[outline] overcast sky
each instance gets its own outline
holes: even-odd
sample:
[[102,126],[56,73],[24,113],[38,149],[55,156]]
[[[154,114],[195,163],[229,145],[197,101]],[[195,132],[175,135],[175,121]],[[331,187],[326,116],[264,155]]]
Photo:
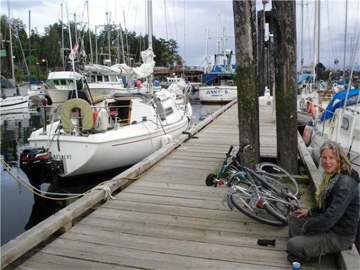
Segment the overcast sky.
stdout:
[[[185,59],[186,65],[195,66],[204,64],[206,44],[208,45],[208,54],[211,55],[217,52],[218,48],[217,37],[225,35],[224,47],[235,51],[233,19],[232,0],[153,0],[153,28],[154,34],[157,38],[174,39],[178,42],[180,55]],[[38,28],[39,34],[43,32],[44,27],[55,23],[61,19],[61,4],[63,4],[63,17],[65,24],[68,20],[73,21],[76,15],[76,22],[90,23],[90,27],[94,32],[95,26],[105,25],[107,21],[106,11],[112,23],[119,24],[126,27],[129,31],[134,31],[138,34],[147,34],[145,19],[145,0],[88,0],[89,12],[89,20],[87,16],[86,1],[82,0],[73,0],[69,1],[55,0],[32,1],[28,0],[17,1],[10,0],[10,16],[14,18],[21,18],[28,30],[29,24],[29,11],[31,11],[31,29]],[[320,61],[327,67],[337,68],[341,69],[344,64],[344,57],[349,65],[360,31],[360,0],[321,0],[321,14]],[[304,64],[311,65],[314,59],[314,0],[304,0],[304,33],[303,50]],[[301,0],[297,0],[297,13],[298,59],[300,64],[301,46]],[[348,6],[347,35],[347,53],[344,55],[345,31],[345,20],[346,2]],[[7,0],[1,0],[1,14],[8,15]],[[257,10],[262,9],[261,0],[257,0]],[[206,29],[209,29],[210,39],[206,42]],[[333,59],[338,59],[339,63],[335,67]],[[360,64],[360,56],[358,51],[356,59]],[[266,4],[266,11],[271,8],[270,4]],[[222,42],[220,47],[222,51]]]

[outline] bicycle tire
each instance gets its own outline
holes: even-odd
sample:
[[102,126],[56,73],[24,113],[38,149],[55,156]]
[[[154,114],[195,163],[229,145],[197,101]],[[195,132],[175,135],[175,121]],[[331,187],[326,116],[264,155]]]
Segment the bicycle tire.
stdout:
[[[286,170],[279,166],[275,164],[268,162],[264,162],[259,164],[258,163],[256,173],[260,173],[267,181],[269,183],[278,189],[281,190],[287,189],[289,191],[297,198],[300,198],[301,193],[300,190],[299,186],[295,178],[290,175]],[[267,173],[262,173],[262,172],[266,172]]]
[[261,207],[255,207],[253,208],[250,203],[251,198],[251,194],[246,195],[242,192],[238,191],[236,191],[229,196],[228,195],[228,200],[230,199],[232,204],[241,212],[247,216],[253,219],[262,223],[274,226],[284,226],[285,224],[269,213],[265,208]]
[[284,224],[282,225],[287,225],[288,223],[287,214],[286,216],[281,213],[281,211],[278,211],[275,207],[274,209],[274,205],[267,202],[266,201],[263,205],[264,209],[272,216],[278,220]]

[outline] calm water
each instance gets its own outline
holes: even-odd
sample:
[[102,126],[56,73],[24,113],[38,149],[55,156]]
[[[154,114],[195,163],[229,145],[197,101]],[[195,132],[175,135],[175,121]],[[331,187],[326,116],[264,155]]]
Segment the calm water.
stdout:
[[[45,199],[41,199],[34,203],[34,197],[32,193],[13,179],[1,164],[1,246],[14,238],[63,207],[65,206],[65,202],[59,203]],[[42,127],[42,114],[35,111],[24,110],[16,113],[1,115],[1,155],[7,163],[13,164],[17,164],[18,156],[22,149],[28,145],[27,138],[31,135],[31,130]],[[219,109],[224,105],[201,105],[198,99],[192,99],[193,114],[196,124]],[[41,189],[45,191],[48,190],[66,193],[80,193],[89,189],[95,184],[85,186],[69,187],[59,187],[47,184],[42,184]],[[27,179],[24,173],[16,167],[13,167],[15,172],[19,174],[22,178]]]

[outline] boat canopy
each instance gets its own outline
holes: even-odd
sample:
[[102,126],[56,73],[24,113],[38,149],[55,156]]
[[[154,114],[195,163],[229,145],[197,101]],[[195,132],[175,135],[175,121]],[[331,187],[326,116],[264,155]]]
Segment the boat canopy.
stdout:
[[218,78],[222,79],[226,79],[230,80],[233,79],[233,73],[225,72],[220,72],[218,73],[208,73],[203,75],[202,78],[202,82],[203,84],[212,85],[215,79]]
[[[332,117],[336,109],[344,106],[345,101],[347,92],[347,90],[343,90],[343,91],[336,93],[328,105],[325,111],[321,116],[320,121],[323,122]],[[347,99],[346,104],[346,106],[353,105],[359,102],[359,97],[360,89],[350,89]]]

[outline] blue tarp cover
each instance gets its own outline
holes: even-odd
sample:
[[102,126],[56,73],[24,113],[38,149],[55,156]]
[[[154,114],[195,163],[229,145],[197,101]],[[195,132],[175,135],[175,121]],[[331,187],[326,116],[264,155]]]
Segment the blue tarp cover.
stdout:
[[[332,117],[336,109],[344,106],[346,95],[347,90],[343,90],[343,91],[336,93],[328,105],[325,112],[321,115],[320,121],[323,122]],[[346,104],[347,106],[350,105],[356,104],[358,101],[359,103],[358,98],[360,91],[360,89],[350,89],[348,96],[348,98]]]
[[304,75],[299,75],[297,79],[297,83],[299,84],[306,80],[307,80],[313,77],[313,75],[311,74],[302,74]]

